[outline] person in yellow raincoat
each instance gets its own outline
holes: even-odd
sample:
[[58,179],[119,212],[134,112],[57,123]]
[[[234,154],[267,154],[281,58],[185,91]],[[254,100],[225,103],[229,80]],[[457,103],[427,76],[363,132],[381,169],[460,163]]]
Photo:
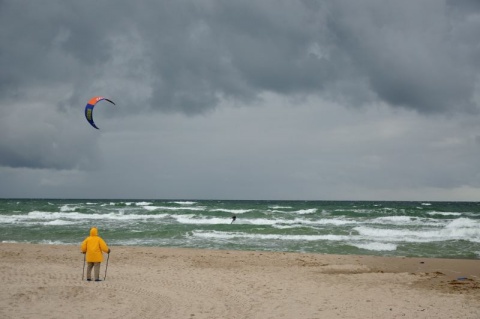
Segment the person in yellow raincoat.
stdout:
[[102,238],[98,234],[98,230],[95,226],[90,229],[90,236],[83,241],[81,245],[81,249],[82,253],[86,254],[86,260],[88,264],[87,271],[87,282],[92,280],[91,276],[92,268],[94,269],[94,275],[95,281],[102,281],[99,279],[100,265],[103,260],[103,252],[110,254],[110,249]]

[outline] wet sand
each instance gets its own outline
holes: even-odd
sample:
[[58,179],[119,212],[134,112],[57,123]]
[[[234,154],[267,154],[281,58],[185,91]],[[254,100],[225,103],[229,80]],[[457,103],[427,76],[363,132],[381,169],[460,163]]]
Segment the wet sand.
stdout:
[[[311,254],[181,249],[153,247],[134,247],[112,246],[105,281],[99,282],[82,281],[83,257],[78,246],[19,244],[1,243],[0,248],[0,318],[170,318],[174,319],[289,318],[319,318],[480,318],[480,260],[472,260],[329,255]],[[101,279],[105,277],[106,255],[101,267]]]

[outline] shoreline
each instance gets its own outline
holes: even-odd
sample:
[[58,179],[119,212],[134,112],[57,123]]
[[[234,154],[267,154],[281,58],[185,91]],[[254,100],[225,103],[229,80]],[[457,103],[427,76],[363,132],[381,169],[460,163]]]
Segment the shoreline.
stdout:
[[[0,318],[84,318],[94,316],[98,318],[232,318],[385,318],[405,317],[410,318],[480,318],[480,261],[469,259],[386,257],[359,255],[331,255],[304,253],[216,250],[181,248],[130,246],[111,246],[106,280],[99,283],[82,281],[83,256],[78,245],[61,245],[0,243],[0,267],[2,275]],[[105,276],[107,255],[100,269],[101,279]]]

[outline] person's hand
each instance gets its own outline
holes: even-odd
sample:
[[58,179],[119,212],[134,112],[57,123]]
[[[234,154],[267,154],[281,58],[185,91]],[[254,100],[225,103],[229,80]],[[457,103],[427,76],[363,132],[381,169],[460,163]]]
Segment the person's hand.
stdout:
[[82,254],[86,254],[86,252],[82,252]]
[[111,251],[111,250],[109,247],[108,252],[109,255]]

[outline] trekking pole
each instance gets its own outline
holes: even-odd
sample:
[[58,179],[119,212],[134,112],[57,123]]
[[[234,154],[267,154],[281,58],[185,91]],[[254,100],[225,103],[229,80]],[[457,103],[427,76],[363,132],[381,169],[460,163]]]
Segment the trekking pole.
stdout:
[[86,261],[86,255],[87,254],[83,253],[84,255],[83,265],[82,278],[82,282],[84,278],[85,263]]
[[108,255],[106,265],[105,272],[104,281],[106,278],[108,266],[109,257],[110,253],[108,253]]

